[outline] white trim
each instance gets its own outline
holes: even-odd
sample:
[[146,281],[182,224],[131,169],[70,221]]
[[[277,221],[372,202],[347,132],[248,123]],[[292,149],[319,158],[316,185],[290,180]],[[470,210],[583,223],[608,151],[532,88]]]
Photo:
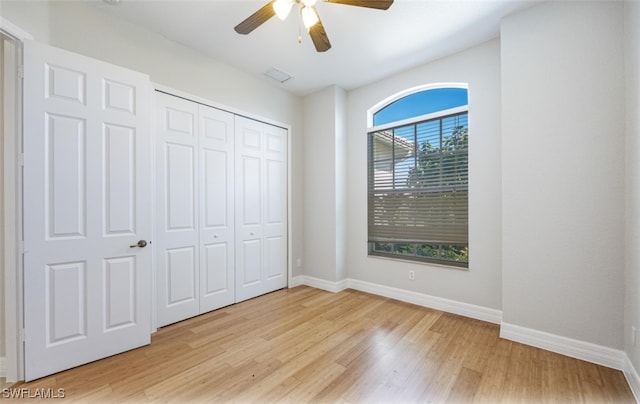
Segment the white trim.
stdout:
[[336,282],[313,277],[311,276],[303,275],[296,278],[301,278],[300,280],[301,284],[335,293],[342,291],[348,287],[348,280],[344,280]]
[[[3,357],[3,370],[5,379],[10,382],[24,379],[23,366],[24,350],[18,336],[23,323],[23,312],[22,301],[23,279],[22,256],[19,250],[19,240],[22,240],[22,168],[19,163],[18,155],[22,152],[22,80],[15,75],[9,79],[16,83],[15,92],[12,96],[15,100],[15,108],[12,113],[14,118],[11,122],[5,115],[3,146],[3,165],[4,217],[4,288],[5,332],[4,338],[5,346],[5,357]],[[3,19],[0,23],[0,27],[15,37],[23,36],[18,28]],[[9,62],[17,67],[22,65],[22,43],[19,39],[14,41],[17,48],[16,60]],[[9,60],[7,54],[3,55],[5,63]]]
[[287,285],[291,285],[293,276],[293,196],[292,167],[292,141],[291,126],[287,125],[287,145],[286,168],[287,172],[286,177],[287,181],[287,205],[286,209],[287,217],[287,226],[286,230],[287,238]]
[[288,288],[293,288],[298,286],[305,285],[305,284],[303,281],[303,276],[301,275],[293,277],[292,277],[289,279]]
[[348,287],[353,289],[375,294],[418,305],[484,321],[496,324],[500,324],[502,320],[502,311],[485,307],[447,299],[426,294],[362,281],[354,279],[348,279]]
[[623,351],[587,342],[540,331],[503,322],[501,325],[500,337],[506,339],[543,349],[596,364],[620,370],[624,369],[625,359],[626,355]]
[[19,27],[1,16],[0,17],[0,29],[11,35],[17,39],[21,41],[28,40],[33,40],[33,36]]
[[173,88],[152,82],[152,86],[154,90],[201,104],[225,111],[237,115],[245,117],[250,119],[286,129],[291,133],[291,125],[245,111],[222,104],[209,99],[192,94]]
[[348,288],[378,295],[422,306],[464,316],[496,324],[500,324],[502,320],[502,312],[498,310],[433,296],[417,292],[410,291],[353,279],[346,279],[341,281],[335,282],[304,275],[295,278],[296,286],[301,284],[336,293]]
[[464,105],[456,107],[431,113],[417,116],[376,126],[367,128],[367,133],[388,130],[386,129],[394,128],[411,124],[418,122],[422,122],[438,118],[461,113],[468,112],[469,108],[468,105]]
[[636,400],[636,402],[640,403],[640,377],[638,373],[633,364],[627,355],[625,355],[624,366],[623,372],[631,390]]
[[[156,125],[157,119],[157,111],[155,98],[156,92],[152,83],[150,83],[148,90],[149,110],[148,123],[151,134],[151,160],[150,162],[152,169],[151,173],[155,172],[155,168],[157,163],[156,149],[155,145],[157,137]],[[157,266],[156,259],[156,244],[150,242],[151,254],[151,265],[152,269],[151,274],[151,308],[150,313],[151,317],[150,322],[150,334],[154,334],[158,331],[157,312],[157,291],[156,287],[157,283],[156,270]],[[157,234],[156,213],[156,200],[154,196],[151,201],[150,212],[152,218],[151,223],[151,233],[150,240],[154,240]],[[157,185],[156,181],[157,175],[151,174],[151,195],[156,196]]]

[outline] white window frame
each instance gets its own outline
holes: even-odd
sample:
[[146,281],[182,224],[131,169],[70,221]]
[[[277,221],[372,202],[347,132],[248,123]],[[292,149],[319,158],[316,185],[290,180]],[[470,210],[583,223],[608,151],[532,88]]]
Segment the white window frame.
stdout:
[[[448,88],[460,88],[468,91],[468,85],[463,83],[437,83],[417,86],[404,90],[384,99],[370,108],[367,112],[367,137],[373,132],[404,126],[457,114],[464,113],[469,114],[469,100],[466,105],[439,111],[379,125],[373,126],[374,115],[394,102],[401,99],[416,93],[432,90]],[[368,256],[371,257],[405,261],[440,266],[462,269],[468,269],[469,263],[460,263],[452,261],[407,255],[389,253],[385,253],[373,251],[373,242],[368,242]],[[367,157],[367,166],[370,164],[369,157]],[[369,217],[367,217],[367,227],[369,224]],[[392,244],[403,244],[400,242]]]

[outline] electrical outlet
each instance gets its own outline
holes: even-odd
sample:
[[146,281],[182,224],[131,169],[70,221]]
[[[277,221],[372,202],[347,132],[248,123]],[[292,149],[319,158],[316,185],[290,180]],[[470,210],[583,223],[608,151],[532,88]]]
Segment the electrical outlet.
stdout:
[[409,272],[409,279],[411,280],[415,280],[415,271],[411,270]]
[[633,326],[631,328],[631,343],[633,347],[637,347],[637,335],[636,328],[637,327]]

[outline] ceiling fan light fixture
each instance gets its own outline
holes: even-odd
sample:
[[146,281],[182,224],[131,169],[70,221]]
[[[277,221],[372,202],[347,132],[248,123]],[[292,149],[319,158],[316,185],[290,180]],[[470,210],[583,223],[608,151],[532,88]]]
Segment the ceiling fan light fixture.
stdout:
[[[304,25],[315,47],[317,52],[325,52],[331,48],[331,44],[315,7],[318,0],[271,0],[233,28],[238,34],[247,35],[276,15],[282,20],[286,19],[294,4],[297,4],[299,13],[298,26],[299,31],[298,42],[301,42],[301,25]],[[394,0],[323,0],[323,2],[334,3],[375,9],[386,10],[393,4]],[[119,0],[102,0],[105,1],[121,1]]]
[[273,4],[273,8],[278,18],[282,20],[285,20],[289,14],[294,3],[294,0],[275,0]]
[[307,30],[309,29],[316,24],[319,20],[319,18],[314,8],[307,6],[303,6],[301,12],[303,23],[304,25]]

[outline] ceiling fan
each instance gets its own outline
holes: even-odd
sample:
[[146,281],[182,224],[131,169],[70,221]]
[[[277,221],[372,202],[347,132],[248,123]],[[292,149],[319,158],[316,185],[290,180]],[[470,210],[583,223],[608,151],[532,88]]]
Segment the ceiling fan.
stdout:
[[[234,28],[237,33],[246,35],[254,30],[275,15],[276,15],[282,20],[286,19],[294,4],[298,4],[302,21],[310,36],[318,52],[324,52],[331,48],[331,44],[320,19],[315,5],[318,0],[272,0],[239,24]],[[394,0],[321,0],[325,2],[385,10],[391,6]]]

